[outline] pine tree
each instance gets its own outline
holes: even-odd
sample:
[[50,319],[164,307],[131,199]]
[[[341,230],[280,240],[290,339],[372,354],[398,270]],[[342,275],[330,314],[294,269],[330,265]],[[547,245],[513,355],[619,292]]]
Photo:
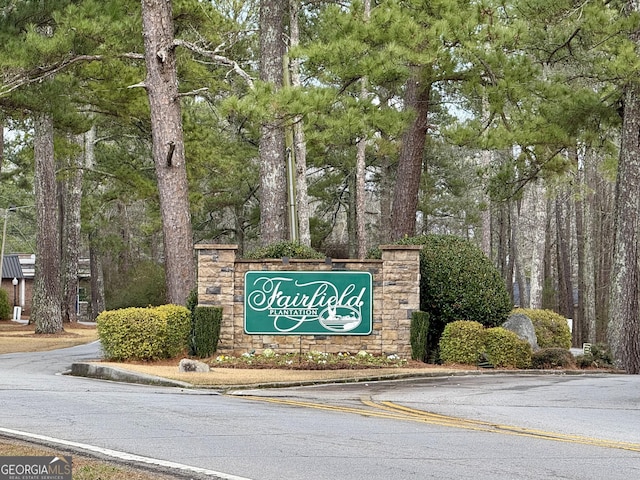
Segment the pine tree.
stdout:
[[153,155],[163,222],[164,246],[167,292],[167,300],[171,303],[183,305],[195,283],[195,263],[192,249],[193,239],[190,214],[181,111],[174,40],[172,1],[160,2],[153,0],[142,0],[142,12],[143,32],[147,73],[144,85],[149,99],[153,148]]

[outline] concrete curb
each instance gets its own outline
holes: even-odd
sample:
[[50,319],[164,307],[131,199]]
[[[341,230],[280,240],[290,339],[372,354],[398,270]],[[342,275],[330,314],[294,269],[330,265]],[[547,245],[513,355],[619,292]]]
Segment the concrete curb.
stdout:
[[194,388],[194,385],[188,383],[156,376],[134,372],[110,366],[104,366],[91,363],[73,363],[69,374],[75,376],[129,383],[162,386],[166,386],[186,388]]
[[512,370],[490,369],[456,370],[418,371],[409,373],[387,374],[377,374],[372,369],[371,374],[337,379],[321,379],[275,382],[259,382],[246,384],[224,385],[207,385],[201,386],[157,376],[135,372],[111,366],[105,366],[93,363],[73,363],[69,375],[128,383],[219,391],[228,392],[237,390],[252,389],[280,388],[329,384],[356,383],[432,378],[467,376],[500,375],[584,375],[622,373],[614,371],[556,370]]

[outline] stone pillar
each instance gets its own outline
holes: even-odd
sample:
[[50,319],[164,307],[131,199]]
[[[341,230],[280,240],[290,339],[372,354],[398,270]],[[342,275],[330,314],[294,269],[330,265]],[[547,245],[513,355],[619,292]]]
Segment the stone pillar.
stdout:
[[383,292],[382,331],[382,342],[387,354],[394,353],[406,358],[411,356],[410,329],[412,313],[420,308],[420,252],[423,246],[417,245],[388,245],[379,247],[382,252],[383,268],[382,288]]
[[198,306],[222,306],[222,317],[221,334],[219,342],[220,347],[233,344],[234,292],[235,285],[234,280],[235,263],[238,246],[217,244],[213,245],[199,244],[194,246],[197,252]]

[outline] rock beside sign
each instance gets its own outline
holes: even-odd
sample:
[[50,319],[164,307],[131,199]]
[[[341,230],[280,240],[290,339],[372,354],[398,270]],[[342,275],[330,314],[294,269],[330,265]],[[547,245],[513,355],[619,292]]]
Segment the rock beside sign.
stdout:
[[178,370],[179,368],[179,372],[209,372],[211,368],[207,364],[196,360],[186,359],[182,359],[179,363]]
[[533,351],[540,350],[537,341],[537,337],[534,326],[531,319],[527,316],[523,314],[512,314],[502,326],[504,328],[517,334],[522,339],[526,340],[531,346]]

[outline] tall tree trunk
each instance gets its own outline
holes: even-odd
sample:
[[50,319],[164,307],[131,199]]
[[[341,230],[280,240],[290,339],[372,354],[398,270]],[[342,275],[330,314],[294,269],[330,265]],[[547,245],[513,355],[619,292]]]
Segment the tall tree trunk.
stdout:
[[[260,241],[264,245],[286,240],[288,235],[287,222],[287,198],[285,148],[285,137],[283,125],[278,118],[274,118],[262,125],[259,145],[260,169]],[[260,79],[271,84],[276,91],[283,86],[283,61],[285,53],[284,22],[288,0],[260,0]]]
[[[366,219],[366,157],[367,135],[363,132],[361,138],[357,139],[356,150],[356,181],[355,198],[356,196],[355,213],[356,227],[357,249],[357,258],[362,259],[366,258],[367,250]],[[365,103],[369,94],[367,85],[368,80],[365,75],[361,80],[360,100]],[[363,21],[368,24],[370,17],[371,4],[370,0],[364,0],[363,11]]]
[[415,67],[413,73],[407,82],[405,96],[405,108],[414,110],[415,118],[402,138],[391,217],[391,232],[393,240],[415,235],[416,225],[416,216],[424,150],[428,128],[428,115],[430,104],[431,83],[421,78],[425,72]]
[[356,156],[355,189],[355,225],[357,246],[356,251],[357,258],[362,259],[366,258],[367,250],[366,225],[366,203],[365,199],[366,193],[365,185],[366,167],[366,137],[357,141]]
[[[481,211],[481,242],[480,246],[482,250],[488,258],[492,259],[491,244],[491,210],[490,208],[491,200],[488,194],[484,193],[483,198],[486,207]],[[485,149],[480,152],[480,164],[481,168],[489,168],[492,162],[494,151]],[[490,120],[490,108],[489,108],[487,95],[485,92],[482,99],[482,121],[483,125],[489,124]],[[487,140],[489,129],[485,129],[483,139]]]
[[393,163],[389,155],[385,154],[381,159],[379,184],[380,206],[379,226],[380,238],[379,243],[388,243],[393,237],[391,227],[392,195],[394,188],[394,183],[395,173]]
[[615,222],[615,238],[613,264],[610,293],[609,318],[607,337],[617,365],[632,374],[640,374],[640,317],[638,287],[639,274],[638,253],[638,222],[640,218],[640,85],[633,83],[627,87],[624,98],[624,111],[621,144],[616,187]]
[[85,139],[84,135],[78,135],[75,140],[81,146],[81,153],[68,158],[59,184],[60,188],[60,193],[59,197],[60,203],[61,243],[61,260],[62,316],[63,322],[77,322],[78,318],[77,313],[78,273],[81,220],[80,212],[81,206]]
[[545,190],[543,185],[535,184],[531,186],[531,206],[533,214],[533,223],[531,231],[532,237],[532,245],[530,271],[530,308],[542,308],[543,300],[544,276],[544,267],[545,237],[547,221],[547,211],[546,207]]
[[[302,245],[311,246],[311,240],[309,220],[310,218],[310,209],[308,196],[307,181],[306,141],[304,130],[303,119],[301,115],[294,117],[293,130],[293,148],[296,165],[296,204],[297,208],[299,241]],[[300,0],[290,0],[289,4],[290,10],[290,43],[292,48],[299,44],[299,22]],[[301,87],[300,68],[300,61],[297,57],[290,61],[291,71],[291,81],[294,88]]]
[[558,272],[558,297],[559,313],[572,320],[575,321],[574,306],[572,272],[571,267],[570,230],[570,213],[567,211],[570,207],[568,195],[559,192],[555,200],[556,228],[556,245]]
[[58,216],[56,178],[53,143],[54,139],[53,120],[49,115],[42,115],[34,120],[34,179],[37,229],[36,236],[36,259],[32,307],[30,323],[35,323],[35,333],[56,334],[63,330],[61,307],[59,220]]
[[90,282],[91,290],[91,319],[95,320],[100,313],[105,310],[104,277],[101,255],[96,244],[95,231],[89,234],[89,254],[90,272],[91,278]]
[[506,209],[508,216],[508,239],[506,269],[504,279],[506,288],[509,293],[510,298],[513,304],[514,296],[514,287],[513,289],[514,276],[516,265],[516,251],[517,253],[516,239],[517,231],[514,222],[514,213],[513,202],[511,201],[506,205]]
[[557,264],[555,261],[554,247],[555,241],[555,232],[553,228],[556,224],[551,222],[554,214],[554,201],[549,197],[546,202],[546,220],[545,224],[543,264],[543,279],[542,304],[541,308],[557,311],[558,307],[557,284],[554,276],[555,272],[554,268]]
[[346,206],[347,212],[346,218],[347,222],[348,250],[348,258],[355,258],[357,255],[357,239],[356,220],[357,222],[356,213],[356,197],[354,193],[356,190],[356,180],[355,175],[349,175],[347,178],[348,185],[347,186],[347,199],[348,201]]
[[167,299],[171,303],[184,305],[188,295],[195,284],[195,264],[188,192],[180,101],[178,90],[172,9],[172,1],[142,0],[142,20],[147,74],[145,83],[150,105],[154,163],[158,186],[163,228]]
[[588,148],[585,156],[582,160],[576,155],[576,160],[578,167],[578,188],[580,189],[578,199],[575,203],[576,231],[578,267],[578,311],[576,315],[578,321],[574,333],[575,344],[579,346],[586,342],[596,343],[596,317],[595,264],[596,260],[594,256],[594,222],[592,206],[593,202],[593,194],[589,185],[589,178],[592,177],[596,169],[594,164],[597,160],[593,154],[592,149]]
[[519,297],[519,305],[523,308],[528,308],[529,304],[529,300],[527,287],[520,245],[520,239],[521,235],[520,230],[521,200],[511,200],[511,229],[512,233],[511,237],[512,247],[511,249],[513,257],[514,271],[516,283],[518,287]]
[[[89,251],[90,285],[90,316],[91,320],[95,320],[98,315],[105,309],[104,274],[103,270],[102,257],[97,236],[97,231],[92,227],[88,235]],[[95,164],[95,155],[96,129],[94,125],[92,128],[84,134],[84,164],[87,169],[92,169]]]
[[593,177],[589,176],[589,183],[594,191],[594,200],[591,210],[595,216],[593,233],[595,258],[595,271],[594,282],[596,286],[596,342],[607,342],[607,327],[610,296],[609,295],[609,288],[611,281],[614,245],[614,224],[615,186],[600,174],[596,176],[595,171]]
[[503,280],[506,282],[508,277],[508,264],[509,246],[511,234],[509,208],[508,203],[504,202],[498,205],[497,232],[497,240],[496,257],[495,262]]

